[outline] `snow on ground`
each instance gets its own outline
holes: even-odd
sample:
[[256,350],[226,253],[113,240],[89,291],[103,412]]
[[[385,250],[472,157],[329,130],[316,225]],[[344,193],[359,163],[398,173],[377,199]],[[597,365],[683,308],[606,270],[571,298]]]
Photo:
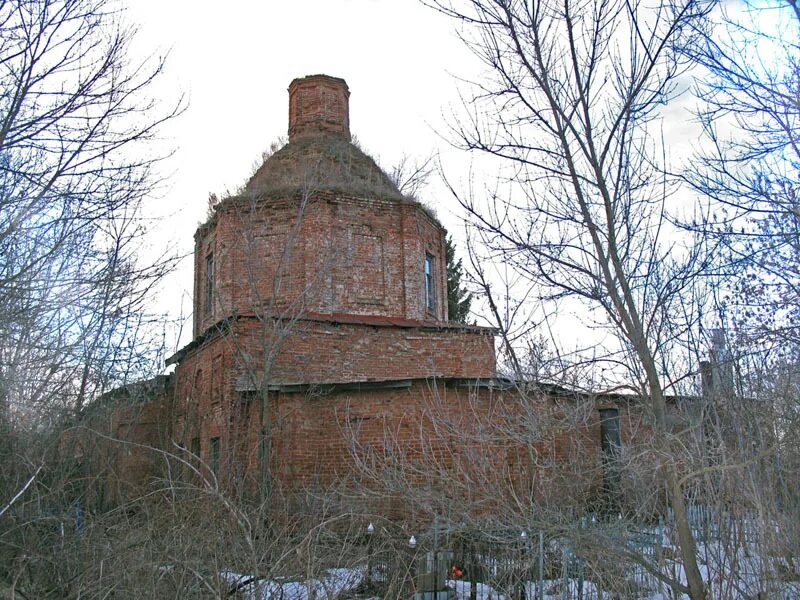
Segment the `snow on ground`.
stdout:
[[245,584],[251,577],[228,571],[221,573],[221,577],[233,585],[243,584],[241,591],[245,600],[332,600],[344,592],[355,588],[362,582],[364,574],[362,569],[335,568],[327,570],[323,577],[301,580],[261,579]]
[[[365,568],[330,568],[323,576],[306,580],[285,578],[261,579],[250,582],[250,577],[228,571],[221,574],[222,578],[233,586],[241,584],[240,597],[250,600],[334,600],[344,592],[355,590],[364,580]],[[761,557],[740,550],[733,555],[717,544],[701,544],[697,545],[702,574],[709,587],[712,598],[740,599],[757,596],[763,589]],[[543,581],[544,600],[578,599],[587,600],[609,600],[620,597],[603,591],[591,581],[585,580],[579,584],[577,578],[561,579]],[[675,598],[668,587],[651,577],[633,579],[640,585],[641,595],[637,596],[638,600],[683,600],[688,597]],[[769,588],[770,600],[795,600],[800,598],[800,582],[776,582]],[[486,583],[477,583],[476,600],[507,600],[506,595]],[[470,600],[470,582],[461,580],[447,580],[446,585],[455,592],[455,600]],[[668,559],[663,565],[673,578],[685,583],[685,575],[681,563]],[[526,600],[537,600],[537,582],[526,582]],[[734,569],[740,575],[734,578],[729,575]],[[678,553],[673,546],[671,556]]]
[[[566,581],[568,586],[567,598],[576,598],[581,597],[587,600],[599,597],[596,586],[591,581],[583,581],[581,585],[577,580],[571,579]],[[477,600],[506,600],[506,596],[492,588],[489,584],[477,583],[476,596]],[[561,580],[544,580],[543,585],[544,591],[543,600],[562,600]],[[471,585],[468,581],[451,580],[447,582],[447,586],[455,591],[457,600],[470,600]],[[526,582],[526,597],[531,600],[537,600],[537,590],[535,582]]]

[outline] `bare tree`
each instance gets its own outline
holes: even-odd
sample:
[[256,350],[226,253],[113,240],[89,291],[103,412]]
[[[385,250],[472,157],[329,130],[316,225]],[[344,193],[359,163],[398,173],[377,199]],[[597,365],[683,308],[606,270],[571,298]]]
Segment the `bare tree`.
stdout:
[[687,180],[710,200],[708,210],[714,212],[693,225],[724,242],[730,267],[741,275],[725,305],[724,320],[732,321],[740,335],[734,343],[745,349],[771,349],[783,359],[797,354],[798,340],[797,326],[800,303],[800,146],[800,103],[797,92],[800,80],[800,13],[795,2],[781,0],[766,4],[721,5],[715,29],[688,49],[699,64],[697,90],[701,103],[698,112],[708,143],[704,152],[696,154],[687,168]]
[[687,63],[679,51],[701,30],[711,4],[692,0],[661,3],[653,7],[640,2],[514,2],[473,1],[429,3],[458,22],[463,39],[488,68],[462,118],[451,130],[464,148],[494,156],[508,169],[508,177],[482,200],[454,193],[486,236],[496,258],[510,264],[539,285],[543,298],[576,297],[601,310],[610,329],[620,341],[617,363],[625,367],[634,391],[647,401],[655,425],[658,469],[677,519],[680,549],[687,576],[685,591],[693,598],[705,598],[704,583],[697,563],[696,544],[686,518],[681,469],[671,448],[666,395],[687,372],[675,373],[672,350],[689,335],[698,315],[683,308],[705,263],[703,243],[682,243],[670,235],[665,219],[671,188],[662,171],[656,122],[661,107],[672,98]]
[[123,23],[121,14],[105,1],[46,1],[6,3],[0,5],[0,60],[3,68],[0,113],[0,242],[3,258],[0,264],[0,364],[4,408],[18,412],[46,400],[59,399],[65,407],[78,410],[110,381],[124,381],[135,368],[136,348],[149,324],[143,310],[150,287],[164,272],[165,262],[143,264],[138,254],[144,229],[140,205],[157,183],[154,169],[159,159],[146,146],[161,124],[178,113],[182,103],[161,110],[148,90],[164,65],[159,58],[136,63],[130,57],[133,31]]
[[[65,419],[78,419],[93,400],[112,387],[152,373],[162,342],[156,316],[148,308],[153,287],[172,264],[168,258],[145,259],[143,201],[157,188],[159,157],[149,145],[162,124],[182,111],[183,101],[164,107],[153,97],[152,86],[164,67],[162,58],[134,59],[133,33],[116,4],[102,0],[34,0],[0,2],[0,426],[3,430],[2,453],[0,538],[9,567],[34,548],[43,521],[83,498],[81,471],[56,467],[56,455],[63,440],[57,427]],[[11,566],[0,578],[13,577]]]
[[435,167],[434,161],[435,156],[431,155],[422,159],[413,161],[405,153],[387,174],[401,194],[417,200],[421,191],[426,186]]
[[[798,316],[800,312],[800,187],[800,103],[797,92],[800,81],[800,15],[797,4],[790,1],[721,5],[712,31],[687,48],[698,64],[697,91],[700,101],[698,112],[708,142],[686,167],[685,179],[707,198],[706,213],[689,226],[720,242],[720,268],[736,274],[719,300],[719,319],[727,331],[718,333],[726,345],[714,357],[719,364],[706,373],[708,428],[712,431],[709,453],[716,468],[702,479],[720,503],[736,496],[742,505],[753,507],[763,521],[765,536],[763,554],[784,555],[798,545],[797,530],[782,523],[794,521],[798,505],[786,469],[797,462],[797,448],[792,438],[797,412]],[[741,467],[727,472],[719,471],[721,461]],[[772,534],[778,527],[783,532],[779,542]],[[788,559],[789,570],[798,568]]]
[[[240,454],[230,460],[230,467],[238,466],[237,483],[240,493],[255,482],[258,497],[267,509],[272,505],[275,489],[275,478],[273,472],[273,437],[276,426],[272,384],[273,369],[299,319],[303,317],[309,304],[319,293],[323,280],[330,276],[331,266],[328,260],[319,265],[315,276],[308,282],[298,271],[298,264],[304,259],[306,248],[300,232],[307,232],[306,216],[325,176],[320,170],[318,162],[305,160],[298,165],[301,184],[288,200],[289,207],[273,225],[281,244],[270,248],[265,247],[265,214],[269,214],[272,199],[263,197],[263,191],[241,189],[241,195],[228,199],[228,212],[240,231],[245,270],[245,295],[249,305],[235,308],[250,313],[257,324],[255,336],[256,353],[236,335],[228,337],[236,370],[249,382],[250,391],[255,395],[258,407],[256,414],[241,413],[228,420],[236,430],[231,430],[229,452],[237,446],[246,447],[254,442],[248,438],[247,422],[252,419],[257,423],[258,472],[255,478],[245,478],[242,469],[245,465],[235,465],[236,460],[243,462],[244,456]],[[271,257],[272,271],[265,269],[265,256]],[[230,410],[236,412],[236,401],[231,401]],[[264,161],[270,157],[265,152]],[[274,146],[272,154],[279,149]]]

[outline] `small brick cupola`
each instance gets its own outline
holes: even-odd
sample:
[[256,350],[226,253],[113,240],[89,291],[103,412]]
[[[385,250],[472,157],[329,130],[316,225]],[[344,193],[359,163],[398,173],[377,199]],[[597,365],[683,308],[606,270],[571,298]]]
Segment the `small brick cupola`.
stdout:
[[325,75],[312,75],[293,80],[288,88],[289,96],[289,126],[288,133],[290,143],[303,137],[325,134],[338,136],[350,142],[349,113],[349,90],[346,82],[342,79]]
[[254,174],[245,186],[245,193],[257,195],[286,195],[309,187],[332,190],[354,196],[371,197],[401,201],[405,198],[397,187],[373,160],[351,142],[349,114],[349,87],[344,79],[321,74],[294,79],[288,87],[289,104],[288,144],[272,154]]

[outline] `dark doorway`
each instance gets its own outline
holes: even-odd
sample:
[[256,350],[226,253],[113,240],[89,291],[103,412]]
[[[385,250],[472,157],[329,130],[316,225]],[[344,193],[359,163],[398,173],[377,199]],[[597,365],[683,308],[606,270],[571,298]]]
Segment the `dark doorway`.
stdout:
[[621,483],[619,462],[620,458],[621,442],[619,418],[619,410],[615,408],[600,409],[600,425],[603,473],[602,505],[607,512],[619,512],[620,508]]

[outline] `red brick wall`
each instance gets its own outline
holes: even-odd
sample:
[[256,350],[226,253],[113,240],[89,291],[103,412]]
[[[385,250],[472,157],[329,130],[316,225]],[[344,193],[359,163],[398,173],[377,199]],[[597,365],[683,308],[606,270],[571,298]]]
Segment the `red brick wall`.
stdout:
[[[164,464],[163,457],[157,450],[162,449],[170,450],[171,429],[170,424],[170,414],[172,390],[167,395],[142,404],[127,406],[123,405],[115,412],[110,436],[121,442],[103,441],[115,450],[116,461],[108,481],[109,489],[123,496],[129,496],[146,491],[151,478],[159,475]],[[132,483],[132,487],[128,490],[127,485]]]
[[[269,380],[293,383],[309,382],[326,383],[428,377],[435,373],[459,377],[492,377],[494,373],[493,338],[484,331],[422,330],[418,328],[378,327],[351,324],[337,325],[327,322],[303,321],[294,324],[281,344]],[[223,437],[223,446],[227,446],[228,426],[243,395],[235,390],[258,385],[264,368],[262,337],[259,320],[250,320],[237,324],[232,334],[219,335],[186,356],[177,369],[173,428],[175,439],[190,449],[192,437],[201,439],[201,454],[205,460],[208,456],[208,442],[211,437]],[[257,418],[251,426],[257,427]]]
[[84,486],[85,499],[90,508],[115,505],[121,501],[134,498],[151,491],[152,479],[163,475],[164,458],[161,450],[171,451],[171,413],[174,391],[172,376],[163,376],[114,390],[96,401],[83,416],[79,426],[65,430],[59,442],[59,452],[63,460],[73,462],[71,469],[82,463],[89,477],[79,483]]
[[[332,192],[317,192],[301,211],[302,198],[254,201],[244,198],[226,201],[209,224],[197,230],[195,253],[195,336],[224,317],[235,314],[250,314],[262,307],[268,309],[396,317],[416,320],[447,321],[444,230],[415,203],[343,197]],[[432,312],[426,309],[423,267],[426,253],[434,258],[436,307]],[[208,312],[205,306],[205,258],[214,255],[214,311]]]
[[[279,345],[269,376],[269,380],[286,383],[336,383],[434,377],[490,378],[495,376],[493,337],[487,330],[438,328],[379,326],[300,320],[290,326],[283,341],[275,338],[267,338],[268,345],[274,341]],[[260,374],[263,370],[261,321],[248,320],[237,324],[238,345],[250,358],[250,368]]]
[[[449,478],[469,483],[469,496],[458,499],[484,508],[503,494],[521,497],[534,496],[539,501],[557,503],[581,501],[597,493],[601,480],[599,407],[609,406],[587,399],[556,399],[539,394],[522,401],[518,391],[447,386],[442,380],[395,382],[406,387],[332,391],[270,392],[264,404],[259,393],[237,393],[235,380],[237,353],[230,336],[218,336],[187,357],[178,372],[173,405],[160,398],[145,404],[115,406],[109,426],[112,437],[175,452],[173,441],[191,450],[193,438],[199,439],[201,460],[210,463],[210,439],[220,437],[220,473],[223,484],[254,485],[260,465],[260,429],[270,433],[269,461],[276,485],[286,491],[343,483],[374,488],[383,477],[400,474],[405,484],[432,487],[447,485],[449,494],[462,494]],[[108,498],[124,489],[139,494],[162,462],[160,455],[141,446],[111,443],[115,475],[107,479]],[[619,404],[623,447],[633,448],[647,438],[649,428],[642,424],[641,406]],[[353,457],[361,458],[371,471],[359,467]]]
[[[495,376],[494,340],[490,329],[442,326],[438,327],[375,325],[305,319],[279,324],[275,321],[246,318],[235,322],[230,333],[217,336],[199,348],[192,351],[183,359],[177,370],[179,397],[185,397],[189,391],[200,385],[205,389],[199,394],[211,396],[210,375],[221,378],[222,396],[230,391],[238,379],[245,375],[256,375],[256,380],[248,384],[258,386],[265,371],[270,382],[289,384],[314,383],[345,383],[433,377],[490,378]],[[193,378],[199,370],[203,381],[198,385]],[[219,367],[213,369],[214,360]]]
[[321,133],[338,135],[350,141],[349,118],[349,92],[347,84],[343,79],[322,75],[315,75],[293,80],[289,87],[289,139],[293,140],[304,135],[317,135]]
[[[288,489],[344,483],[361,491],[387,484],[386,489],[416,486],[441,493],[480,510],[491,510],[504,495],[511,504],[525,498],[555,505],[588,503],[597,498],[603,475],[598,407],[585,399],[556,401],[546,396],[521,401],[517,390],[453,387],[417,380],[409,388],[335,392],[327,395],[281,394],[274,397],[272,467],[274,476]],[[622,405],[619,414],[624,447],[633,448],[642,441],[641,409]]]
[[172,415],[174,439],[186,449],[191,450],[193,438],[200,440],[201,459],[208,460],[209,440],[213,437],[222,437],[226,430],[226,420],[230,413],[235,376],[230,343],[221,335],[211,340],[196,352],[190,354],[177,368],[175,391]]
[[[379,480],[396,478],[404,485],[450,486],[448,493],[459,494],[457,481],[469,482],[470,501],[479,504],[498,499],[500,494],[535,497],[539,501],[557,503],[585,501],[598,492],[602,476],[598,410],[587,403],[569,414],[572,403],[542,397],[522,404],[516,390],[473,389],[417,380],[405,388],[338,391],[327,393],[269,393],[263,420],[259,395],[231,401],[229,415],[210,420],[204,437],[222,436],[222,464],[238,465],[238,471],[229,466],[227,474],[252,486],[259,468],[259,430],[263,427],[270,433],[270,468],[276,484],[287,491],[342,483],[369,488],[379,487]],[[639,416],[636,410],[622,408],[621,422],[624,444],[635,443],[628,438],[638,427]],[[207,460],[207,439],[203,440],[203,457]],[[357,466],[355,456],[364,462]],[[579,412],[584,418],[574,418]]]

